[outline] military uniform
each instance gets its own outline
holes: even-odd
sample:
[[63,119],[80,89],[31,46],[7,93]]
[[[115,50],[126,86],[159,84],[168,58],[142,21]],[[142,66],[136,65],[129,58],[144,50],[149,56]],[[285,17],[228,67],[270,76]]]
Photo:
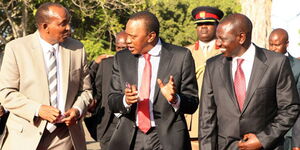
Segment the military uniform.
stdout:
[[[218,54],[220,54],[220,52],[217,48],[215,43],[216,41],[214,38],[213,40],[207,43],[205,43],[199,40],[197,41],[193,44],[186,46],[191,52],[195,62],[196,74],[199,92],[198,92],[200,100],[201,100],[201,91],[204,73],[206,60]],[[192,15],[195,21],[195,24],[216,23],[216,26],[217,25],[219,21],[223,16],[223,12],[220,10],[216,8],[212,7],[197,7],[192,11]],[[198,132],[199,112],[199,108],[194,114],[190,115],[186,114],[185,116],[187,123],[189,131],[190,137],[197,140],[198,143]]]

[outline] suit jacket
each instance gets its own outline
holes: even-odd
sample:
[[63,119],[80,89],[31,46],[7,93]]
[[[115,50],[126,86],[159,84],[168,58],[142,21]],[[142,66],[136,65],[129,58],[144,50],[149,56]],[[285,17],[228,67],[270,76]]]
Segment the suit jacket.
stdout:
[[[295,80],[297,88],[298,94],[300,93],[300,60],[291,56],[289,53],[288,56],[291,66],[292,70]],[[300,147],[300,119],[298,116],[298,118],[292,129],[292,147]],[[289,130],[289,134],[286,135],[291,136],[290,132]]]
[[233,84],[232,73],[231,68],[232,60],[219,55],[208,60],[205,73],[200,104],[200,124],[199,137],[201,149],[222,150],[229,149],[231,150],[238,149],[237,145],[238,141],[242,139],[243,135],[250,133],[256,134],[264,149],[283,149],[283,136],[293,125],[299,112],[299,97],[297,92],[295,83],[288,59],[282,55],[269,51],[256,47],[254,62],[244,104],[243,110],[240,112],[238,104],[235,95]]
[[[207,59],[208,59],[219,54],[220,54],[220,50],[216,49],[216,47],[212,47],[212,45],[209,49],[209,51],[205,56],[200,44],[200,43],[198,40],[196,43],[188,46],[185,48],[188,48],[191,52],[195,62],[196,74],[197,81],[198,87],[198,95],[200,99],[203,79],[205,68],[206,63]],[[198,133],[199,113],[199,109],[196,109],[198,110],[194,113],[190,115],[191,114],[186,114],[185,117],[187,122],[189,133],[191,138],[198,138]],[[210,42],[214,42],[215,44],[215,40]]]
[[98,100],[97,101],[98,104],[94,114],[93,114],[91,118],[85,120],[86,125],[91,127],[88,127],[92,136],[95,140],[100,141],[101,146],[101,150],[102,149],[108,146],[109,145],[107,145],[112,135],[118,120],[115,116],[110,110],[108,104],[108,95],[110,92],[109,88],[111,80],[113,63],[113,57],[108,57],[110,58],[103,59],[99,65],[98,66],[96,70],[91,69],[89,74],[93,74],[93,72],[96,72],[94,76],[94,81],[92,78],[92,82],[94,93],[94,98]]
[[[35,116],[35,114],[41,104],[50,106],[48,83],[47,75],[45,67],[44,58],[41,46],[39,42],[39,34],[37,30],[35,33],[22,38],[11,41],[6,46],[0,76],[0,99],[5,108],[9,110],[10,114],[7,123],[8,133],[5,140],[3,149],[16,150],[22,149],[25,150],[31,150],[36,149],[43,134],[47,122]],[[72,107],[77,107],[81,109],[84,115],[86,107],[89,103],[90,97],[90,80],[88,72],[88,68],[86,62],[86,58],[83,46],[80,42],[71,38],[67,38],[63,43],[60,43],[60,51],[62,59],[61,63],[62,81],[62,99],[65,100],[65,111]],[[70,134],[75,148],[77,150],[82,150],[86,149],[85,139],[81,121],[79,123],[69,127]]]
[[[162,43],[162,47],[157,77],[162,80],[165,85],[169,80],[170,75],[173,75],[178,95],[179,95],[181,100],[179,109],[175,112],[173,107],[169,104],[165,98],[161,93],[157,83],[155,87],[153,109],[154,118],[158,132],[158,136],[160,143],[164,150],[187,150],[191,149],[187,127],[184,116],[185,112],[191,114],[195,112],[198,107],[197,85],[195,75],[194,62],[190,51],[184,48],[165,43]],[[110,142],[109,149],[112,150],[129,150],[135,133],[136,125],[135,123],[136,119],[136,104],[133,104],[130,109],[126,109],[123,104],[123,100],[125,85],[126,82],[137,85],[138,81],[138,56],[134,55],[133,56],[129,50],[123,50],[116,54],[114,62],[111,86],[111,92],[109,95],[109,105],[112,112],[117,113],[121,113],[122,115]]]

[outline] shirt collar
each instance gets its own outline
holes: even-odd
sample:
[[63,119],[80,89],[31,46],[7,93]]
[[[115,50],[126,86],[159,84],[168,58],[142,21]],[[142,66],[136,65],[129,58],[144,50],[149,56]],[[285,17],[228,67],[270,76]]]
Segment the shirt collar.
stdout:
[[214,39],[208,42],[203,42],[199,40],[199,44],[200,46],[209,45],[210,47],[215,45],[215,41],[217,40]]
[[245,59],[243,60],[245,61],[250,61],[254,60],[255,54],[255,45],[254,47],[253,43],[251,43],[250,46],[245,52],[242,56],[238,57],[234,57],[233,60],[234,61],[239,58]]
[[147,52],[152,56],[159,56],[162,48],[162,44],[160,38],[159,39],[156,45],[149,51]]

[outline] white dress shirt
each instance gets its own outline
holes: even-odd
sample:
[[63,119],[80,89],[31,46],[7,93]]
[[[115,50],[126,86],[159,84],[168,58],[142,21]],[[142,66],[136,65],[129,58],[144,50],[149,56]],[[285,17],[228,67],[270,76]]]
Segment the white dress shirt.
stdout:
[[[151,126],[154,127],[156,126],[154,119],[153,110],[154,97],[155,87],[157,83],[157,76],[159,65],[161,53],[162,46],[160,38],[157,43],[157,44],[147,53],[151,55],[150,59],[151,65],[151,76],[150,93],[149,102],[150,112],[150,116]],[[142,77],[143,72],[145,64],[145,60],[143,56],[141,55],[138,59],[138,91],[140,88]],[[177,94],[177,103],[175,104],[168,103],[174,108],[175,112],[179,109],[180,105],[180,98]],[[126,102],[125,95],[123,98],[123,103],[125,107],[129,107],[132,105],[128,105]],[[136,124],[138,127],[138,118],[136,115]]]
[[56,58],[57,68],[57,86],[58,84],[57,93],[58,93],[57,98],[57,107],[63,114],[65,111],[65,100],[62,99],[62,71],[61,60],[60,47],[58,43],[53,45],[50,44],[44,40],[40,37],[40,43],[42,47],[44,58],[46,73],[48,74],[49,69],[48,68],[49,65],[50,51],[52,48],[52,46],[55,50],[55,54],[54,52]]
[[255,55],[255,48],[252,42],[250,46],[243,55],[239,57],[234,57],[232,60],[232,76],[233,80],[234,80],[236,69],[237,71],[237,59],[244,59],[244,60],[241,66],[245,76],[246,86],[246,90],[247,90],[249,83],[250,78],[253,66]]

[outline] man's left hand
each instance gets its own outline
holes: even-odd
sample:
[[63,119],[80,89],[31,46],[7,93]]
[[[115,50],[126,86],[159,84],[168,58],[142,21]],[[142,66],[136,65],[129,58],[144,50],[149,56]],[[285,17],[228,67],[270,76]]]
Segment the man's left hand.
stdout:
[[70,126],[76,124],[78,119],[79,119],[80,114],[78,109],[74,108],[72,108],[70,109],[64,113],[65,118],[61,120],[63,121],[61,122],[63,122],[68,126]]
[[176,87],[174,81],[174,77],[172,76],[171,75],[169,81],[165,86],[163,83],[160,79],[157,79],[157,82],[161,90],[161,92],[168,101],[173,104],[177,102],[176,89]]
[[262,146],[256,135],[252,133],[248,133],[250,134],[245,134],[243,138],[243,141],[239,141],[238,146],[240,150],[259,150],[263,147]]

